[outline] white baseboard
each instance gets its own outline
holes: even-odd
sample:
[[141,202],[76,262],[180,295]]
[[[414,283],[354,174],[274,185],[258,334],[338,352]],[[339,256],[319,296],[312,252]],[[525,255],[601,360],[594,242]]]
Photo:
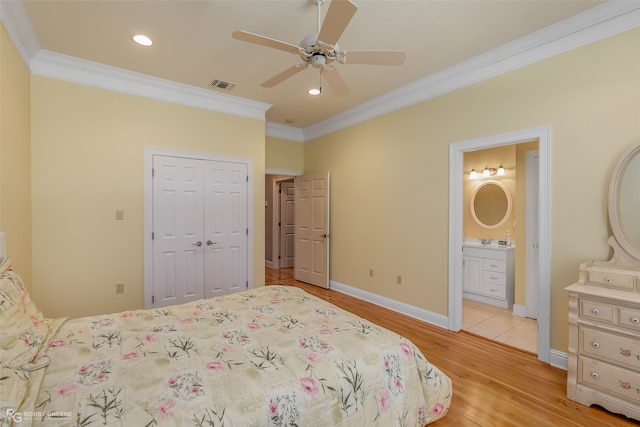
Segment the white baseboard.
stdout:
[[522,317],[526,317],[526,306],[514,304],[513,307],[513,314]]
[[397,301],[365,291],[342,284],[334,281],[330,281],[330,288],[340,292],[371,303],[400,313],[437,326],[448,329],[448,317],[404,303]]
[[274,265],[273,261],[267,260],[265,260],[265,267],[270,268],[274,268],[273,265]]
[[[354,297],[365,301],[397,312],[417,319],[433,325],[448,329],[449,323],[448,317],[446,316],[388,298],[381,296],[359,289],[334,281],[330,281],[330,288],[334,290]],[[565,370],[565,372],[568,368],[568,354],[554,349],[550,349],[549,365]]]
[[550,365],[568,371],[568,357],[567,353],[556,350],[552,348],[550,350],[550,359],[549,361]]

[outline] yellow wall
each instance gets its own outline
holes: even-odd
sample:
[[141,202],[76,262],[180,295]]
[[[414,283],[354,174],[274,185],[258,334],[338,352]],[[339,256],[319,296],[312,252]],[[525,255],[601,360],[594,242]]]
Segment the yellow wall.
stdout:
[[[139,308],[143,306],[143,187],[144,147],[166,148],[244,157],[254,159],[254,286],[264,285],[264,198],[265,160],[264,121],[239,117],[36,76],[32,76],[32,88],[33,280],[33,299],[47,316],[80,316]],[[115,282],[125,282],[125,294],[115,294]],[[125,210],[125,221],[115,221],[115,210]]]
[[0,230],[6,233],[7,252],[15,269],[19,272],[27,289],[31,289],[32,277],[31,244],[31,173],[30,150],[30,73],[11,40],[3,24],[0,24],[0,226]]
[[[331,280],[446,315],[448,296],[448,207],[449,145],[456,142],[545,125],[552,126],[551,157],[551,347],[564,352],[567,348],[567,295],[563,288],[576,281],[579,263],[591,259],[607,259],[609,251],[606,207],[609,176],[617,159],[630,145],[640,143],[640,55],[630,55],[640,44],[639,28],[476,84],[333,133],[305,143],[305,171],[328,170],[331,174]],[[403,285],[395,285],[395,274],[403,274]],[[368,276],[368,268],[375,268],[374,278]]]
[[304,166],[304,150],[303,143],[284,139],[266,136],[266,157],[265,161],[267,170],[302,171]]

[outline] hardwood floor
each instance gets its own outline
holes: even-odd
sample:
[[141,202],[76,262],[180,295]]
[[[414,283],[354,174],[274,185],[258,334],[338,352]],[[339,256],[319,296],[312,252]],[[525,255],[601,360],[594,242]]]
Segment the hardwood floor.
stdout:
[[532,354],[464,332],[457,333],[441,328],[332,290],[327,290],[293,280],[292,269],[266,269],[266,283],[296,286],[383,327],[393,330],[409,339],[420,348],[429,361],[438,367],[452,379],[454,392],[450,409],[444,418],[432,424],[436,427],[455,426],[516,426],[520,427],[573,426],[639,426],[640,422],[611,413],[601,408],[584,406],[566,398],[566,372],[541,362]]

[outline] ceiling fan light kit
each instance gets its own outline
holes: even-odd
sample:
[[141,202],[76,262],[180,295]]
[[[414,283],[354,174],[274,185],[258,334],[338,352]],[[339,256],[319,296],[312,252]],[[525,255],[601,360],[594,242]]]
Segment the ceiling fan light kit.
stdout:
[[[349,0],[332,0],[327,11],[324,22],[321,22],[321,10],[324,0],[311,0],[317,7],[317,22],[318,32],[304,37],[298,46],[245,31],[233,31],[232,38],[239,40],[292,53],[298,53],[303,62],[286,69],[270,79],[262,83],[262,87],[268,88],[276,86],[306,68],[310,65],[319,70],[321,76],[337,96],[344,96],[350,93],[348,86],[332,63],[347,64],[382,65],[401,65],[406,59],[406,53],[402,51],[341,51],[337,43],[357,10],[357,6]],[[320,87],[317,94],[321,92]]]

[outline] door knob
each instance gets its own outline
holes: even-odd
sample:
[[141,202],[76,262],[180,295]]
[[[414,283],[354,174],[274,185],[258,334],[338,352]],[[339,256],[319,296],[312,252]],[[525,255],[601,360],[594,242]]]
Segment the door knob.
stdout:
[[206,246],[211,246],[217,244],[217,242],[212,242],[211,240],[207,240],[206,244],[208,245]]
[[198,247],[202,246],[202,242],[200,241],[197,242],[192,244],[192,246],[196,246]]
[[330,236],[329,235],[325,233],[325,234],[320,235],[320,237],[326,238]]

